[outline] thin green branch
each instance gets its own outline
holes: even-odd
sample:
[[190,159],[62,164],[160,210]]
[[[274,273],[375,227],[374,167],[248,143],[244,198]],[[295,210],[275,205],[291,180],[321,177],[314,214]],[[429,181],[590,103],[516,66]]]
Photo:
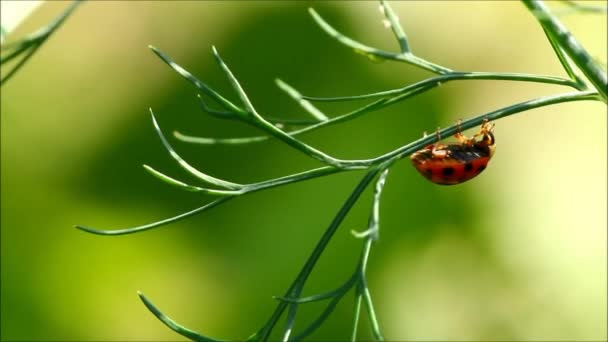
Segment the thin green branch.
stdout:
[[292,183],[297,182],[341,172],[350,171],[346,170],[337,168],[330,166],[326,166],[278,178],[250,184],[246,185],[244,189],[248,193]]
[[562,49],[552,36],[543,28],[543,30],[555,53],[562,66],[568,75],[570,79],[574,80],[578,84],[584,87],[586,86],[583,80],[577,75],[571,62],[565,54]]
[[[381,170],[381,166],[377,166],[370,169],[365,175],[348,198],[336,215],[329,226],[324,233],[294,281],[290,286],[283,297],[289,298],[292,297],[299,297],[304,285],[316,263],[329,243],[341,223],[367,186]],[[267,323],[261,331],[261,340],[267,340],[271,332],[289,303],[284,302],[280,302]]]
[[362,296],[366,302],[366,306],[372,331],[377,340],[383,340],[382,334],[380,330],[378,320],[371,301],[371,295],[368,288],[366,278],[366,271],[372,244],[379,239],[379,211],[382,192],[386,183],[386,179],[388,175],[389,169],[388,166],[377,179],[374,189],[374,194],[370,216],[368,222],[368,227],[364,234],[366,239],[356,274],[359,280],[355,295],[356,307],[352,334],[351,335],[352,340],[356,339]]
[[210,97],[227,110],[241,115],[245,115],[245,111],[228,100],[194,76],[189,72],[179,65],[167,55],[157,48],[151,45],[150,44],[149,48],[162,60],[181,76],[193,84],[206,95]]
[[426,60],[416,56],[411,53],[394,53],[381,50],[365,45],[346,36],[339,32],[323,19],[313,8],[309,8],[309,13],[318,25],[329,35],[341,43],[353,49],[357,52],[376,59],[393,60],[407,63],[432,72],[438,74],[445,74],[453,71],[452,70]]
[[36,45],[35,42],[24,40],[22,41],[16,42],[14,46],[2,46],[2,50],[4,53],[4,55],[0,56],[0,64],[4,64],[21,55],[27,50]]
[[363,294],[362,294],[370,319],[371,326],[372,332],[377,341],[384,341],[384,337],[383,337],[375,311],[373,303],[369,289],[365,286],[363,290]]
[[300,105],[304,109],[310,114],[318,120],[316,121],[327,121],[328,117],[317,108],[313,104],[308,101],[303,99],[300,93],[294,88],[280,79],[276,78],[275,81],[278,87],[286,93]]
[[329,303],[318,318],[304,330],[292,339],[295,341],[299,341],[310,335],[313,332],[320,327],[323,322],[329,317],[334,310],[337,305],[343,297],[345,293],[343,293],[338,296],[334,297]]
[[560,85],[570,87],[579,90],[586,90],[574,81],[558,77],[539,75],[515,73],[474,72],[454,72],[448,74],[425,79],[401,88],[361,95],[334,97],[316,97],[303,95],[302,98],[310,101],[321,102],[336,102],[358,100],[395,95],[402,95],[411,94],[419,94],[452,81],[481,80],[491,80],[518,81],[540,83]]
[[159,126],[157,121],[151,108],[149,109],[154,128],[158,135],[163,145],[173,159],[185,170],[191,174],[204,182],[228,189],[233,190],[239,190],[243,188],[243,185],[236,183],[226,181],[208,175],[198,170],[185,161],[171,146],[166,139]]
[[238,115],[238,114],[234,112],[226,111],[220,111],[212,109],[207,105],[203,98],[200,94],[197,94],[201,108],[206,112],[211,115],[222,119],[233,119],[239,116]]
[[573,61],[593,85],[597,91],[601,94],[602,100],[608,104],[608,77],[605,70],[600,67],[578,41],[559,20],[559,19],[552,14],[542,1],[536,0],[522,0],[524,4],[532,13],[546,32],[552,37]]
[[381,6],[382,12],[385,16],[388,21],[393,32],[400,46],[401,52],[404,54],[411,53],[408,40],[406,35],[400,23],[399,22],[398,17],[389,4],[385,0],[381,0]]
[[[218,111],[213,109],[208,106],[200,94],[197,94],[201,108],[206,112],[211,115],[221,119],[233,119],[238,118],[238,114],[233,112],[225,111]],[[280,118],[266,117],[265,119],[273,124],[297,126],[302,125],[310,125],[315,124],[319,122],[319,120],[303,119],[292,119]]]
[[[17,64],[15,64],[5,76],[0,79],[0,86],[6,83],[17,71],[21,69],[25,64],[35,53],[41,46],[41,44],[36,44],[36,45],[30,48],[29,51],[24,54]],[[20,53],[16,55],[21,55],[21,51]],[[26,50],[23,51],[27,51],[27,48]],[[9,58],[10,59],[13,57]]]
[[34,54],[66,20],[81,3],[81,0],[74,0],[66,9],[66,10],[46,26],[31,34],[19,41],[12,43],[2,45],[2,51],[16,49],[7,56],[0,57],[0,64],[4,64],[16,57],[24,53],[23,57],[5,76],[0,79],[0,86],[6,84],[6,82],[16,74]]
[[355,307],[353,321],[353,326],[351,336],[351,342],[355,342],[357,338],[357,336],[359,321],[361,309],[361,305],[362,299],[361,295],[358,290],[356,291],[355,292]]
[[149,166],[144,164],[143,168],[155,177],[166,183],[170,185],[189,192],[194,192],[215,195],[223,196],[228,195],[239,195],[243,193],[243,190],[235,191],[203,188],[185,183],[162,173]]
[[243,114],[248,115],[256,116],[258,119],[263,120],[256,110],[236,78],[228,67],[224,62],[220,56],[215,46],[212,46],[212,51],[217,63],[226,75],[229,81],[239,97],[242,103],[245,107]]
[[597,6],[582,4],[578,2],[571,0],[561,0],[561,2],[575,10],[582,12],[604,14],[608,12],[608,5],[604,1],[605,5],[603,6]]
[[[371,304],[371,297],[367,288],[365,276],[367,264],[372,244],[378,238],[379,222],[379,207],[382,190],[384,187],[389,168],[392,164],[392,160],[380,167],[383,171],[375,182],[373,202],[367,231],[372,232],[367,238],[357,266],[351,277],[340,287],[332,291],[299,299],[291,302],[288,330],[284,336],[284,340],[288,339],[292,326],[295,321],[295,304],[308,302],[325,299],[333,298],[326,308],[315,321],[294,339],[299,340],[307,336],[319,327],[330,315],[334,308],[351,288],[356,284],[356,291],[359,297],[367,291],[365,300]],[[382,340],[378,322],[372,305],[366,304],[367,305],[373,332],[375,336],[380,336],[379,340]],[[355,319],[356,324],[358,324],[358,315]],[[356,336],[356,326],[353,335]]]
[[[297,313],[298,304],[296,303],[290,303],[289,306],[289,310],[287,314],[286,322],[284,330],[283,329],[282,341],[285,342],[289,341],[294,326]],[[330,303],[336,301],[335,297]]]
[[76,225],[75,228],[91,233],[99,235],[107,235],[111,236],[118,235],[125,235],[140,232],[172,223],[186,218],[205,211],[224,203],[236,197],[234,196],[225,196],[187,212],[165,219],[151,223],[139,226],[121,229],[109,230],[104,230],[80,225]]
[[[446,137],[455,134],[459,129],[464,130],[478,126],[486,119],[492,121],[512,115],[521,112],[550,105],[567,102],[582,101],[590,100],[601,101],[600,95],[594,91],[585,91],[583,92],[574,92],[547,96],[527,101],[522,102],[493,111],[478,115],[469,119],[461,121],[459,125],[454,125],[438,131],[440,136]],[[359,164],[371,164],[371,165],[395,158],[402,158],[430,144],[437,142],[437,136],[433,134],[414,141],[408,144],[374,159],[359,161]]]
[[291,298],[275,296],[274,298],[283,301],[290,303],[295,303],[300,304],[313,302],[320,301],[331,298],[335,297],[340,294],[346,292],[356,283],[358,274],[354,273],[350,278],[339,287],[333,290],[322,293],[309,296],[305,297],[295,298]]
[[[261,136],[242,137],[234,138],[216,138],[193,136],[185,134],[178,131],[174,131],[173,134],[176,139],[183,142],[195,144],[206,145],[239,145],[252,143],[265,141],[270,139],[271,137],[267,135]],[[294,135],[293,133],[289,132],[290,135]]]
[[331,156],[306,144],[301,141],[294,138],[284,131],[264,119],[256,110],[236,78],[228,67],[224,62],[215,48],[213,46],[213,52],[217,62],[224,72],[246,108],[246,112],[243,114],[243,118],[254,126],[264,130],[269,134],[277,138],[297,150],[325,164],[337,167],[342,169],[342,161]]
[[276,125],[280,125],[301,126],[306,126],[315,124],[319,122],[318,120],[308,119],[295,119],[285,118],[275,117],[265,116],[265,119],[270,122],[271,122]]
[[138,291],[138,295],[144,304],[149,310],[152,313],[163,323],[172,330],[181,335],[189,339],[194,341],[205,342],[221,342],[222,340],[211,338],[200,334],[194,331],[182,326],[163,313],[145,297],[142,293]]
[[[377,241],[379,237],[379,219],[380,201],[382,193],[389,171],[388,167],[380,176],[377,181],[374,190],[373,204],[370,216],[368,223],[368,231],[370,232],[370,236],[373,241]],[[368,259],[365,259],[365,263],[363,265],[363,273],[366,264]]]

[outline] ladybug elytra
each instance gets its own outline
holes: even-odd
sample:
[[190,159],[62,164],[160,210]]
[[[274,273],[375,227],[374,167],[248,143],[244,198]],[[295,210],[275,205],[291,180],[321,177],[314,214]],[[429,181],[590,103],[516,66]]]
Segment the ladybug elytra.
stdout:
[[[417,169],[419,173],[432,182],[441,185],[452,185],[461,183],[473,178],[482,172],[487,166],[495,151],[495,139],[493,133],[494,124],[489,122],[487,119],[483,121],[480,131],[471,138],[464,136],[460,131],[460,122],[458,122],[458,129],[455,135],[457,142],[432,144],[414,153],[410,156],[413,166]],[[437,132],[438,140],[440,140],[439,132]],[[482,139],[477,140],[478,136]]]

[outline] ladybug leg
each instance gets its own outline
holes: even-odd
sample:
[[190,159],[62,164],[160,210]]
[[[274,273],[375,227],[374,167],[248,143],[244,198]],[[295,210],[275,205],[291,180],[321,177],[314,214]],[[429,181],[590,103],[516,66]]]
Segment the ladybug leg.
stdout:
[[460,143],[465,143],[468,139],[466,136],[461,133],[461,119],[459,119],[456,124],[457,128],[457,131],[454,136]]
[[439,127],[438,126],[436,133],[437,139],[437,143],[433,145],[433,147],[431,151],[433,157],[436,158],[442,159],[448,157],[449,154],[444,145],[439,143],[440,139],[441,141],[441,136]]
[[457,128],[457,132],[454,136],[458,141],[460,143],[464,145],[471,146],[475,143],[475,139],[479,134],[479,133],[470,138],[461,133],[461,119],[459,119],[456,124]]
[[490,121],[486,118],[483,119],[482,125],[479,132],[474,135],[472,140],[474,141],[476,137],[485,137],[488,133],[493,131],[494,127],[494,123],[488,122]]

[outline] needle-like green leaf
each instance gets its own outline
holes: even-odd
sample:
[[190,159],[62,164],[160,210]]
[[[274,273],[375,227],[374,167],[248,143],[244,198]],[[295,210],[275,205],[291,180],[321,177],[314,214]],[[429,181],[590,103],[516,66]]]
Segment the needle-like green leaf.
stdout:
[[81,0],[75,0],[56,18],[47,25],[43,27],[19,41],[7,44],[2,44],[2,51],[5,51],[14,49],[16,50],[7,55],[0,57],[0,64],[4,64],[14,58],[18,57],[22,57],[0,80],[0,85],[4,85],[11,78],[15,75],[44,43],[49,39],[82,2]]
[[278,87],[289,95],[293,99],[305,110],[319,121],[327,121],[328,117],[317,108],[313,104],[306,100],[302,98],[301,94],[297,90],[286,83],[280,79],[276,78],[275,81]]
[[514,73],[467,72],[455,72],[449,74],[428,78],[406,86],[401,88],[378,92],[360,95],[333,97],[317,97],[302,95],[303,99],[316,102],[335,102],[361,100],[371,98],[399,95],[401,95],[400,99],[404,99],[432,89],[446,83],[453,81],[480,80],[499,80],[540,83],[560,85],[570,87],[579,90],[585,90],[574,81],[558,77],[538,75]]
[[410,53],[410,49],[407,37],[402,27],[399,22],[398,18],[396,14],[391,7],[385,0],[381,0],[381,5],[382,11],[386,18],[389,22],[392,30],[400,46],[401,52],[405,54]]
[[238,195],[242,193],[241,191],[232,191],[203,188],[184,183],[184,182],[177,180],[162,173],[149,166],[144,164],[143,168],[157,178],[164,182],[181,189],[191,192],[195,192],[221,196],[228,195]]
[[144,304],[153,315],[155,316],[163,323],[172,330],[181,335],[191,340],[201,342],[221,342],[222,340],[212,338],[202,335],[179,324],[159,310],[155,305],[140,292],[138,291],[138,295]]
[[189,72],[182,67],[174,61],[167,55],[155,47],[150,45],[149,48],[160,58],[168,65],[179,74],[194,85],[205,94],[212,98],[219,104],[229,111],[237,113],[244,113],[243,109],[238,107],[201,81],[195,77]]
[[91,233],[99,235],[125,235],[144,231],[170,224],[202,212],[222,204],[235,197],[236,196],[225,196],[192,210],[169,218],[144,225],[128,228],[112,230],[106,230],[89,227],[86,226],[76,225],[75,228]]
[[179,156],[167,141],[158,124],[154,114],[150,107],[150,112],[154,128],[158,135],[164,147],[168,151],[172,158],[176,160],[180,166],[194,176],[200,179],[205,182],[221,187],[233,190],[239,190],[243,188],[243,185],[236,183],[225,181],[208,175],[198,170],[192,166]]
[[373,60],[393,60],[407,63],[432,72],[438,74],[446,74],[452,72],[452,70],[437,64],[431,62],[416,56],[411,53],[396,53],[380,50],[366,45],[352,39],[339,32],[323,19],[313,8],[309,8],[309,12],[315,21],[326,33],[339,42],[355,50],[355,52],[362,54]]

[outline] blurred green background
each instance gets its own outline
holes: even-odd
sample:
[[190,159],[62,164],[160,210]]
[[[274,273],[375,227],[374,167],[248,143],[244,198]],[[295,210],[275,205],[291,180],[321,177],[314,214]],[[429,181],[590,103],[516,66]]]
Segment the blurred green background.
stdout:
[[[1,340],[184,340],[155,319],[136,297],[139,289],[167,314],[184,325],[205,334],[228,339],[244,339],[261,326],[276,306],[270,296],[283,294],[322,233],[363,173],[339,174],[244,196],[196,217],[140,234],[112,237],[95,236],[73,229],[75,223],[111,229],[144,224],[186,211],[210,201],[211,197],[182,192],[158,181],[141,169],[143,162],[177,178],[194,182],[166,154],[153,130],[146,108],[153,107],[163,130],[215,137],[250,136],[259,132],[245,125],[211,118],[199,111],[195,90],[147,49],[148,43],[157,46],[198,77],[233,99],[237,99],[210,53],[214,44],[262,114],[295,118],[307,115],[273,84],[278,76],[305,94],[320,96],[351,95],[400,87],[427,77],[427,73],[399,63],[374,63],[336,43],[315,26],[306,9],[312,5],[339,30],[374,47],[397,49],[391,31],[383,27],[377,2],[201,2],[94,1],[85,3],[1,91]],[[381,208],[381,239],[372,251],[368,277],[385,337],[391,340],[606,340],[607,115],[604,103],[580,102],[541,108],[496,122],[497,152],[488,170],[474,180],[455,187],[440,187],[425,181],[405,160],[396,164],[389,175]],[[456,70],[516,72],[565,75],[537,23],[519,2],[407,2],[393,2],[416,54]],[[450,83],[423,95],[350,122],[302,136],[306,142],[339,158],[369,158],[392,150],[438,127],[516,102],[571,90],[549,85],[491,81]],[[194,146],[170,139],[177,151],[195,166],[211,175],[241,183],[255,182],[317,167],[319,163],[277,141],[241,146]],[[366,225],[372,193],[367,191],[343,224],[306,287],[305,295],[336,287],[350,274],[362,244],[348,233]],[[606,15],[568,15],[561,18],[591,54],[606,62]],[[312,339],[337,340],[349,337],[353,303],[349,295]],[[13,35],[13,39],[36,29],[58,14],[68,2],[50,2],[38,9]],[[349,111],[361,103],[318,105],[332,116]],[[302,307],[298,330],[321,306]],[[366,319],[360,329],[362,339],[370,338]]]

